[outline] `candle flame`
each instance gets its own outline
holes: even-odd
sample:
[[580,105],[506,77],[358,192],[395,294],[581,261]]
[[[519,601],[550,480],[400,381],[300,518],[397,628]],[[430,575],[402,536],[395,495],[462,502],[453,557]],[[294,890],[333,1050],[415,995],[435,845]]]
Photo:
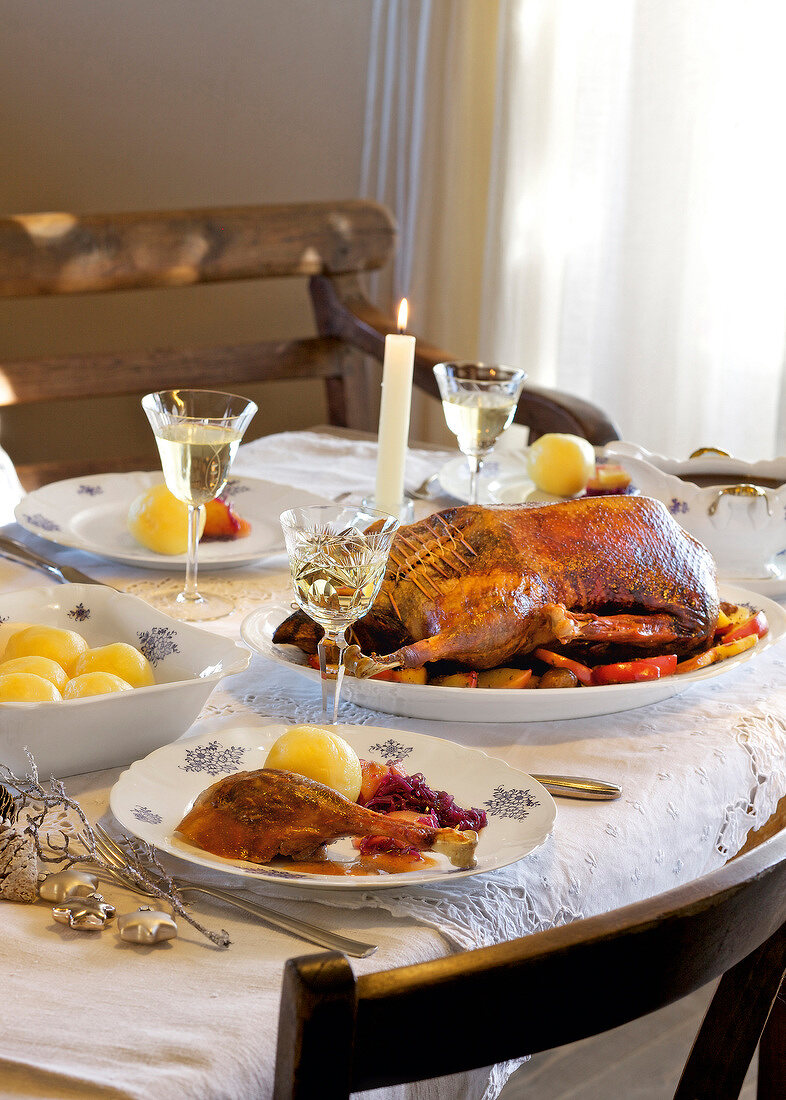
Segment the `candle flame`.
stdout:
[[398,312],[398,329],[399,333],[403,333],[406,329],[408,316],[408,303],[406,298],[401,300]]

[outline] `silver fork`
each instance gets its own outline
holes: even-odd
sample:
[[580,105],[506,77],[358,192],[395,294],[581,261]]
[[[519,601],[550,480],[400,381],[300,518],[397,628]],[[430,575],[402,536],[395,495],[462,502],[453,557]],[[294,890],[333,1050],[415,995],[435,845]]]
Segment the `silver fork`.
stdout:
[[[378,946],[350,938],[257,904],[246,901],[218,888],[191,884],[174,877],[170,878],[180,893],[201,893],[222,900],[259,918],[268,924],[309,942],[359,958],[365,958],[376,952]],[[143,890],[128,873],[129,869],[128,856],[121,846],[98,823],[93,826],[96,851],[112,868],[119,881],[131,891],[148,896],[155,896],[149,891]],[[146,864],[144,870],[153,880],[160,879],[160,872]]]
[[428,476],[416,489],[407,491],[407,495],[413,499],[429,501],[441,495],[437,489],[439,482],[439,471]]

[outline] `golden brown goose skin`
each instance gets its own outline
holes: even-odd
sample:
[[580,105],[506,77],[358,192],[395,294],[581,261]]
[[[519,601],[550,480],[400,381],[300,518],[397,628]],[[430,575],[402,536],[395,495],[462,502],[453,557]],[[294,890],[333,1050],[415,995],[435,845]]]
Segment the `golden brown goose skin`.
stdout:
[[449,828],[434,828],[391,818],[350,801],[334,790],[295,773],[265,768],[254,771],[238,772],[218,780],[199,795],[191,809],[176,828],[177,833],[192,844],[215,855],[263,864],[278,856],[306,859],[319,855],[324,844],[346,836],[379,836],[391,838],[416,849],[442,851],[458,866],[472,866],[477,836],[472,830],[462,832]]
[[[373,645],[375,624],[399,623],[406,640],[378,661],[383,667],[420,667],[426,662],[447,658],[477,669],[497,667],[513,657],[556,642],[608,643],[632,647],[641,653],[688,653],[709,645],[717,620],[719,602],[714,562],[708,551],[679,525],[660,502],[636,495],[577,499],[543,506],[493,507],[467,506],[444,511],[400,530],[394,540],[385,581],[363,630],[377,652],[385,648]],[[277,630],[274,641],[290,641],[299,622],[302,639],[302,619],[295,615]]]

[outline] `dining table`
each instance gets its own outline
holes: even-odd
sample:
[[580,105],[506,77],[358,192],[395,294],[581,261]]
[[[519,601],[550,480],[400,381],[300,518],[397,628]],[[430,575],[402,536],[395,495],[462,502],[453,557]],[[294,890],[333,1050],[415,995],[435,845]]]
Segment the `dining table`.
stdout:
[[[344,700],[340,721],[398,735],[419,734],[482,752],[521,772],[591,776],[619,785],[623,794],[613,802],[557,798],[554,825],[539,845],[512,864],[453,880],[344,891],[325,885],[304,891],[162,856],[163,865],[194,882],[222,886],[236,895],[378,946],[372,956],[350,960],[358,974],[426,961],[533,933],[640,901],[707,874],[735,856],[786,795],[786,650],[777,645],[659,702],[607,714],[529,721],[524,690],[520,720],[412,718]],[[321,950],[218,899],[198,896],[191,903],[204,925],[227,930],[230,946],[218,946],[181,921],[176,938],[147,947],[123,941],[114,926],[89,935],[54,921],[51,903],[0,903],[4,989],[0,1001],[0,1094],[4,1097],[111,1098],[263,1098],[272,1095],[282,974],[287,958]],[[376,440],[355,433],[315,429],[268,435],[240,446],[231,475],[354,502],[374,494]],[[219,682],[184,741],[240,727],[321,723],[320,683],[253,651],[248,668]],[[210,586],[228,593],[235,606],[230,615],[199,627],[241,641],[241,623],[266,603],[291,601],[288,565],[283,545],[255,562],[209,572]],[[171,571],[141,568],[35,536],[28,528],[11,521],[2,530],[105,583],[147,600],[172,581]],[[376,1093],[381,1098],[472,1098],[494,1100],[520,1062],[508,1063]],[[111,769],[64,777],[65,788],[89,818],[117,833],[108,798],[132,757]],[[412,491],[457,455],[437,447],[409,447],[405,483]],[[0,558],[0,589],[24,589],[52,582],[25,565]],[[407,1036],[390,1036],[392,1059],[399,1042],[438,1042],[439,1022],[414,1020]],[[121,914],[144,900],[119,885],[103,884],[102,891]],[[437,491],[430,499],[414,501],[416,517],[455,504]],[[481,1004],[456,1006],[468,1027]],[[521,989],[521,997],[537,1012],[538,989]],[[439,783],[450,790],[449,773]]]

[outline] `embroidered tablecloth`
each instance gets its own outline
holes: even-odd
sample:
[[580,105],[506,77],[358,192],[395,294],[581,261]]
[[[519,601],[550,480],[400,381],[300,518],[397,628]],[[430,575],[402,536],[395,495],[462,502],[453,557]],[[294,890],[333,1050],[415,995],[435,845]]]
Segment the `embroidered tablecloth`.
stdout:
[[[509,868],[447,884],[357,893],[330,891],[301,900],[257,884],[244,888],[249,897],[265,895],[281,908],[380,944],[376,956],[353,963],[358,973],[401,965],[555,926],[657,894],[719,867],[742,846],[749,831],[767,820],[786,791],[786,655],[777,647],[731,673],[653,706],[605,716],[543,723],[453,724],[396,717],[349,704],[342,708],[342,721],[431,734],[481,749],[524,771],[592,775],[621,783],[624,797],[608,804],[560,800],[554,832],[538,850]],[[311,949],[224,906],[199,903],[204,921],[228,929],[233,946],[222,952],[184,926],[177,940],[145,950],[122,943],[112,931],[87,936],[54,924],[47,906],[4,905],[4,937],[3,1041],[0,1045],[1,1096],[254,1097],[270,1095],[282,963]],[[330,497],[349,492],[356,498],[372,493],[376,444],[326,433],[300,432],[267,437],[241,447],[233,473],[269,479]],[[254,654],[247,671],[221,682],[187,736],[228,726],[320,720],[319,686]],[[243,615],[289,590],[286,560],[281,556],[209,578],[236,599],[235,613],[207,628],[237,638]],[[388,1097],[496,1097],[512,1065],[373,1094]],[[143,597],[169,579],[70,550],[57,556]],[[92,816],[110,822],[107,794],[121,769],[68,779],[66,786]],[[406,482],[411,489],[452,456],[423,449],[409,452]],[[39,575],[0,559],[0,586],[17,588],[42,583]],[[107,887],[120,911],[135,908],[129,895]],[[205,872],[205,881],[226,882],[226,877]]]

